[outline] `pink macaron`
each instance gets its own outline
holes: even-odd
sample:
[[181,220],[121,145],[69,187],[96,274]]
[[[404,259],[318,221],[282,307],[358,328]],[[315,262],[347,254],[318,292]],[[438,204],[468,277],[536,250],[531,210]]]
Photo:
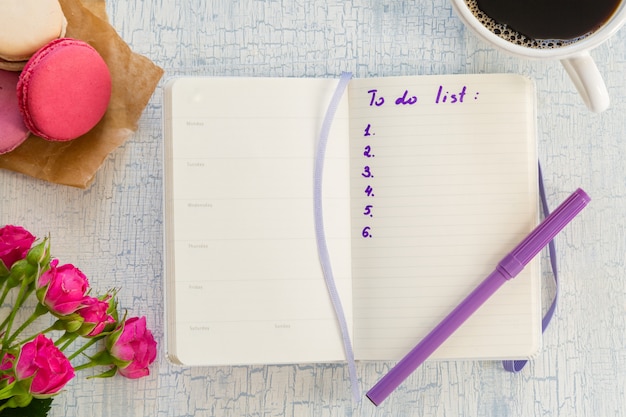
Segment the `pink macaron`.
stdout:
[[36,52],[30,59],[20,75],[17,90],[18,103],[26,126],[33,134],[52,141],[67,141],[78,138],[91,130],[104,117],[110,100],[112,84],[109,70],[104,60],[94,48],[79,39],[61,38],[51,42]]
[[11,151],[17,147],[28,138],[29,132],[24,123],[19,108],[16,90],[19,74],[12,71],[0,70],[0,155]]

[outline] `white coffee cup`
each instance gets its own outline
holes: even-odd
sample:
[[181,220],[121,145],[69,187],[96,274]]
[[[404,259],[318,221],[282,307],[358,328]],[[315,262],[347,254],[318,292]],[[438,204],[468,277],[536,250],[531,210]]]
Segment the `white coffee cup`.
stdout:
[[451,0],[453,8],[462,21],[481,39],[504,51],[520,57],[535,59],[541,59],[560,60],[588,108],[592,111],[598,113],[608,109],[610,102],[609,94],[603,79],[589,51],[604,42],[616,33],[626,21],[626,2],[622,1],[615,12],[607,22],[593,33],[578,41],[563,46],[551,48],[533,48],[512,43],[500,37],[484,26],[474,15],[464,0]]

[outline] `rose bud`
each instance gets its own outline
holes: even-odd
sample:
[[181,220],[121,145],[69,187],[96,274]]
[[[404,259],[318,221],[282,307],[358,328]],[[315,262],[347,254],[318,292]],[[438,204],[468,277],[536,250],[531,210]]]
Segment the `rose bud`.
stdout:
[[42,274],[37,283],[37,295],[41,303],[45,305],[54,315],[61,317],[69,315],[77,311],[83,304],[89,285],[86,276],[77,268],[71,264],[67,264],[57,267],[58,262],[55,260],[50,264],[50,269]]
[[11,268],[14,263],[19,260],[24,259],[36,238],[29,232],[22,227],[9,225],[0,228],[0,258],[7,270]]
[[83,307],[78,309],[76,313],[82,317],[83,321],[78,333],[84,336],[91,337],[97,336],[103,332],[108,326],[115,327],[116,319],[108,313],[111,307],[110,302],[110,295],[104,300],[92,297],[86,297],[82,302]]
[[134,317],[127,320],[107,338],[106,345],[108,351],[117,367],[120,374],[128,378],[134,379],[149,375],[149,365],[156,359],[156,342],[150,330],[146,328],[146,321],[145,317],[138,318]]

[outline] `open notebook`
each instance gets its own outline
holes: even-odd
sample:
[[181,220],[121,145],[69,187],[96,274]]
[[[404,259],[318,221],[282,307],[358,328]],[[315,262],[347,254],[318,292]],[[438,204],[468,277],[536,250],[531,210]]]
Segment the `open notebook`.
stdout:
[[[401,358],[490,272],[499,260],[535,226],[538,218],[534,86],[522,76],[493,74],[373,78],[352,80],[335,116],[326,153],[323,189],[325,227],[334,275],[350,327],[356,360],[393,360]],[[340,333],[322,274],[316,246],[313,207],[313,159],[322,120],[338,81],[330,79],[242,78],[191,77],[171,79],[165,90],[165,216],[167,349],[171,361],[191,365],[327,362],[345,359]],[[530,356],[539,348],[541,335],[539,266],[536,262],[498,292],[438,350],[432,358],[516,359]]]

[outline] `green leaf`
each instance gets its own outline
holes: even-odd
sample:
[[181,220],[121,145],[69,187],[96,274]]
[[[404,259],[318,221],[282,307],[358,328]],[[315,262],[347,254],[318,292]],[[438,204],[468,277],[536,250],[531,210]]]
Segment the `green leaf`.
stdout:
[[2,278],[7,278],[10,272],[2,260],[0,260],[0,277]]
[[[7,408],[0,412],[0,417],[46,417],[51,408],[51,405],[53,400],[51,397],[46,399],[33,399],[28,406],[19,408]],[[4,402],[4,401],[0,403],[0,407]]]
[[50,258],[50,244],[48,238],[46,238],[40,243],[30,249],[26,257],[26,259],[30,264],[38,267],[43,270],[47,270],[49,266]]
[[98,352],[92,357],[89,357],[92,363],[103,366],[109,365],[113,365],[115,361],[113,357],[111,356],[107,350],[103,350]]
[[88,379],[95,378],[109,378],[114,377],[117,373],[118,368],[117,367],[113,367],[113,368],[98,375],[88,377]]

